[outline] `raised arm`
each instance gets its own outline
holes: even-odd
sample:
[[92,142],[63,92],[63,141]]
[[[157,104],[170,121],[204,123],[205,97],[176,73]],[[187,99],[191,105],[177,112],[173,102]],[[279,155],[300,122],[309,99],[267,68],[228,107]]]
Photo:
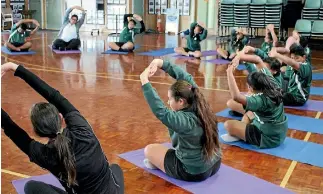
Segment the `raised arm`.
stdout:
[[232,99],[242,104],[242,105],[246,105],[247,103],[247,101],[246,96],[241,94],[235,80],[233,73],[235,67],[239,65],[239,61],[240,61],[239,55],[237,55],[232,62],[233,63],[229,65],[227,71],[227,76],[229,89]]
[[300,69],[301,64],[298,62],[294,60],[293,59],[278,53],[275,48],[272,48],[272,49],[269,54],[270,57],[272,57],[276,58],[281,61],[281,62],[291,66],[292,68],[296,70]]
[[2,70],[2,74],[6,71],[11,70],[15,72],[14,75],[21,78],[22,79],[28,84],[37,92],[46,99],[49,103],[53,104],[64,117],[70,112],[74,111],[78,111],[70,102],[55,89],[51,87],[46,83],[34,74],[20,65],[19,66],[13,63],[8,62],[10,63],[3,64],[1,68]]
[[38,29],[39,29],[40,25],[37,20],[32,19],[32,23],[36,26],[34,30],[32,31],[31,31],[30,35],[31,35],[35,34]]
[[143,32],[147,29],[145,29],[145,25],[143,21],[142,17],[136,14],[133,14],[133,16],[136,20],[140,22],[141,26],[140,31],[139,29],[139,33],[138,30],[136,33],[138,34]]
[[86,12],[82,7],[78,6],[74,9],[77,9],[81,11],[82,11],[82,13],[81,17],[78,21],[77,24],[79,27],[80,28],[83,24],[85,20],[86,14]]
[[26,132],[17,125],[3,109],[1,109],[1,128],[4,129],[4,133],[16,144],[18,148],[24,152],[25,154],[29,156],[30,150],[30,144],[33,140]]
[[172,64],[168,61],[163,60],[159,59],[156,59],[160,61],[158,61],[158,67],[163,70],[167,73],[172,77],[177,80],[184,80],[191,84],[194,87],[198,87],[194,80],[193,79],[192,75],[188,73],[181,68],[174,64]]
[[190,28],[190,33],[189,31],[190,34],[188,35],[193,36],[194,34],[194,30],[195,26],[199,23],[195,22],[192,22],[194,23],[191,23]]
[[202,22],[199,21],[198,24],[200,26],[204,29],[203,30],[202,34],[200,34],[200,39],[201,41],[207,38],[207,35],[208,33],[206,25]]
[[125,28],[128,24],[128,17],[133,17],[133,14],[125,14],[124,17],[123,21]]
[[73,6],[67,9],[63,18],[63,24],[68,22],[69,20],[69,15],[73,10],[76,6]]

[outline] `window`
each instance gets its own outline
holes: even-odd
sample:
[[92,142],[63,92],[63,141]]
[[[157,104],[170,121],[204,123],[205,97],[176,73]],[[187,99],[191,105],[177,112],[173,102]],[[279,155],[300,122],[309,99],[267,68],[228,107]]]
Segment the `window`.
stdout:
[[127,4],[126,0],[107,0],[107,28],[110,30],[115,30],[119,32],[123,29],[123,17],[125,13],[126,15]]

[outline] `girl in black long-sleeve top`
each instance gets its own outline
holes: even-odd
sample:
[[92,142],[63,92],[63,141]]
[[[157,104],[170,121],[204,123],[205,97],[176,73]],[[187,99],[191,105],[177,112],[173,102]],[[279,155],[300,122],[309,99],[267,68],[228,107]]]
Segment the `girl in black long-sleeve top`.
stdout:
[[[30,116],[35,133],[40,136],[49,138],[48,144],[43,144],[34,140],[22,129],[17,125],[3,109],[1,111],[1,126],[4,130],[4,132],[23,152],[29,156],[31,162],[35,163],[41,167],[46,169],[59,179],[66,192],[55,187],[41,182],[33,181],[28,182],[25,186],[25,190],[26,194],[33,193],[44,193],[48,194],[55,193],[80,193],[84,194],[123,193],[123,174],[121,168],[115,164],[109,165],[98,140],[95,135],[89,123],[71,103],[55,89],[51,87],[31,72],[24,68],[13,63],[6,63],[1,66],[2,75],[9,71],[15,71],[14,75],[21,78],[48,101],[35,104],[31,109],[31,114]],[[63,118],[66,124],[66,128],[62,129]]]

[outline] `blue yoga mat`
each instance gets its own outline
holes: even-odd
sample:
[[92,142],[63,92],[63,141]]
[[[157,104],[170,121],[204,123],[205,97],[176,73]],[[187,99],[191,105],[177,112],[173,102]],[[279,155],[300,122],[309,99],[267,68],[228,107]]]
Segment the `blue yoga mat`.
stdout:
[[[132,151],[125,153],[119,155],[120,157],[137,166],[163,179],[188,191],[195,194],[207,194],[211,193],[220,194],[289,194],[294,193],[279,186],[253,176],[228,166],[222,163],[220,169],[216,174],[202,182],[187,182],[175,179],[168,176],[160,170],[153,170],[145,168],[143,162],[144,158],[144,149],[140,149],[138,150]],[[170,144],[166,142],[165,146],[171,148]]]
[[138,55],[151,56],[162,56],[170,54],[175,53],[174,50],[174,48],[162,48],[164,49],[154,50],[147,52],[138,53]]
[[323,101],[312,100],[308,100],[305,104],[306,105],[300,106],[285,106],[285,108],[287,108],[301,110],[314,111],[323,112]]
[[322,95],[323,97],[323,87],[311,87],[310,92],[311,95]]
[[1,51],[9,55],[29,55],[36,54],[36,53],[35,51],[21,52],[11,52],[7,47],[3,46],[1,47]]
[[[298,162],[309,164],[314,166],[323,167],[323,157],[318,153],[323,153],[323,145],[310,142],[306,142],[301,140],[286,137],[285,142],[278,147],[267,149],[260,149],[252,145],[246,143],[242,141],[232,142],[224,142],[220,137],[220,141],[225,144],[232,145],[245,149],[250,150],[257,152],[275,156],[291,160],[294,160]],[[224,128],[224,124],[219,122],[218,127],[220,136],[228,133]]]
[[[322,119],[318,119],[302,116],[294,115],[290,114],[286,114],[286,115],[288,119],[288,128],[297,130],[302,131],[320,134],[323,134],[323,121]],[[235,119],[236,120],[241,120],[241,117],[235,117],[230,115],[229,113],[230,109],[226,109],[222,111],[215,114],[218,116]]]
[[312,80],[323,80],[323,73],[313,73],[312,76]]

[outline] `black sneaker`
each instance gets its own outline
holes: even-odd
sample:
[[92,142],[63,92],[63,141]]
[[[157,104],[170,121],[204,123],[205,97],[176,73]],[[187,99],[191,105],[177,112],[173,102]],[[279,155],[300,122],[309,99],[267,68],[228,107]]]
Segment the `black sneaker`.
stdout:
[[241,113],[231,110],[229,111],[229,115],[236,117],[243,117],[243,113],[242,115]]

